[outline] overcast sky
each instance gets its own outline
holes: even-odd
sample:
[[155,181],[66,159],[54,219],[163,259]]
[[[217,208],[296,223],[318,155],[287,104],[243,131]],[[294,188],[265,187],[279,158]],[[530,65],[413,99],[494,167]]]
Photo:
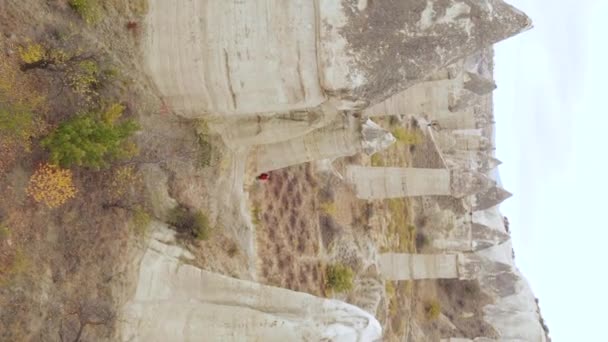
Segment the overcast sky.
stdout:
[[506,189],[515,194],[500,207],[502,211],[510,220],[517,265],[530,281],[550,330],[552,339],[557,342],[608,341],[604,310],[608,305],[608,254],[601,253],[608,250],[608,225],[602,213],[608,212],[608,157],[605,150],[608,124],[608,112],[604,109],[608,96],[607,78],[608,48],[608,0],[506,0],[531,16],[535,26],[532,30],[496,45],[495,76],[499,88],[494,92],[498,158],[505,162],[500,167],[501,180]]

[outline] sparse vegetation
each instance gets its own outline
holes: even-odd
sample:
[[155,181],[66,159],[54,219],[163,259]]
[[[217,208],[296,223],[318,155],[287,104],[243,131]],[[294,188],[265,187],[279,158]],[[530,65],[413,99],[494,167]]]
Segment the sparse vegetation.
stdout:
[[151,221],[150,215],[141,205],[136,205],[133,209],[131,220],[132,226],[134,231],[136,235],[141,236],[145,235],[148,227]]
[[254,203],[251,210],[252,223],[256,226],[259,226],[261,222],[260,218],[261,210],[261,209],[258,203]]
[[[137,153],[136,147],[127,140],[140,127],[132,120],[127,120],[120,122],[116,122],[116,116],[107,115],[107,112],[103,113],[92,112],[77,116],[63,123],[46,138],[41,142],[42,146],[49,149],[51,162],[63,167],[82,166],[97,169],[108,167],[112,161],[130,158]],[[109,110],[115,110],[114,105]],[[122,111],[117,116],[121,117]]]
[[328,266],[326,270],[326,288],[333,291],[338,292],[346,292],[351,290],[353,286],[353,282],[354,274],[353,270],[349,267],[339,263],[332,265]]
[[409,213],[410,209],[407,200],[401,198],[399,199],[392,199],[388,200],[388,210],[390,214],[389,229],[389,233],[396,237],[396,251],[401,252],[414,252],[416,248],[415,242],[416,236],[416,227],[410,223]]
[[83,20],[88,24],[92,24],[98,21],[100,18],[101,13],[100,12],[101,9],[97,1],[98,0],[69,0],[68,2],[71,8],[80,15]]
[[429,242],[429,240],[426,234],[419,232],[416,233],[416,238],[415,243],[417,252],[418,251],[420,251],[427,246],[428,246]]
[[210,238],[212,230],[207,216],[200,211],[192,211],[182,206],[177,206],[170,212],[168,223],[175,227],[180,234],[199,240],[207,240]]
[[423,141],[423,137],[421,133],[406,129],[407,128],[398,127],[391,130],[392,135],[396,138],[397,142],[404,144],[411,145],[415,145],[419,144]]
[[129,165],[127,166],[122,166],[115,169],[112,174],[112,179],[108,189],[109,194],[112,199],[117,200],[123,198],[134,185],[139,184],[142,180],[140,175],[135,167]]
[[394,281],[386,281],[385,286],[386,296],[387,294],[387,300],[389,304],[389,314],[391,317],[396,315],[398,308],[398,300],[395,286],[393,282]]
[[28,43],[27,45],[19,47],[19,55],[22,62],[26,64],[30,64],[39,62],[45,58],[46,54],[46,50],[41,44],[35,43]]
[[37,202],[45,204],[48,208],[55,208],[63,204],[68,200],[75,197],[77,190],[73,184],[71,171],[51,164],[42,164],[35,172],[30,179],[29,184],[26,192]]
[[428,320],[434,320],[438,318],[440,316],[441,312],[441,306],[438,300],[429,300],[425,305],[424,309],[425,311],[425,318]]
[[320,209],[327,215],[334,216],[337,212],[337,208],[335,202],[323,202],[322,204],[321,202]]
[[381,153],[376,153],[371,156],[371,166],[378,167],[385,166],[385,165],[384,159]]
[[0,287],[6,285],[16,278],[18,275],[22,274],[27,270],[30,265],[30,261],[25,254],[22,249],[17,249],[12,255],[8,262],[4,264],[0,264]]
[[200,163],[201,167],[209,167],[217,164],[220,159],[220,155],[218,150],[213,144],[209,129],[206,123],[202,122],[199,126],[198,142],[199,148],[199,155]]
[[95,60],[88,59],[77,62],[70,66],[66,73],[67,79],[67,83],[74,92],[82,97],[87,103],[91,103],[98,96],[97,89],[101,80],[101,73],[99,65]]
[[1,223],[0,224],[0,242],[9,238],[11,234],[11,233],[10,229],[5,225]]
[[239,247],[237,243],[234,241],[232,240],[228,242],[228,245],[226,251],[229,257],[233,258],[239,254]]

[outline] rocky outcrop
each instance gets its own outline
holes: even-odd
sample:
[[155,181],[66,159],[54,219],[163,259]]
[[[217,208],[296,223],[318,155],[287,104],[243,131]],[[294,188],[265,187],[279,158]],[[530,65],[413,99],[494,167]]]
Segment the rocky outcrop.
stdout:
[[332,160],[340,157],[351,156],[360,152],[371,154],[386,148],[395,142],[395,138],[387,131],[369,120],[363,123],[352,117],[339,117],[336,121],[325,127],[313,131],[303,136],[276,143],[260,145],[255,148],[252,154],[253,162],[257,173],[265,172],[312,161],[328,159]]
[[320,298],[307,294],[237,279],[205,271],[187,263],[193,257],[189,252],[175,245],[173,234],[159,223],[154,223],[155,229],[149,246],[142,259],[139,272],[139,280],[134,297],[125,305],[120,321],[120,341],[184,341],[205,339],[211,341],[246,341],[257,340],[282,342],[287,341],[334,341],[338,342],[359,341],[378,341],[382,334],[380,325],[373,316],[358,308],[340,301]]
[[437,195],[442,196],[451,196],[459,198],[481,192],[493,186],[495,182],[482,173],[465,169],[456,169],[452,170],[446,169],[405,168],[387,167],[364,167],[350,164],[347,168],[347,179],[353,186],[359,198],[364,199],[379,199]]
[[494,43],[509,37],[531,27],[531,21],[526,15],[500,0],[402,1],[398,0],[372,1],[348,0],[320,0],[320,49],[319,58],[323,88],[328,93],[355,102],[376,103],[419,82],[438,69]]
[[[430,196],[457,197],[459,210],[440,208],[437,220],[433,220],[435,254],[381,255],[380,268],[393,273],[394,279],[452,278],[477,280],[493,300],[484,309],[484,319],[494,327],[504,341],[545,341],[529,286],[513,264],[509,238],[497,205],[510,195],[487,175],[500,163],[493,155],[491,92],[496,86],[492,76],[491,57],[482,49],[532,26],[529,17],[500,0],[329,0],[295,1],[271,0],[231,1],[209,0],[150,0],[144,43],[145,65],[169,109],[186,118],[205,118],[232,151],[238,152],[232,188],[242,190],[245,164],[258,173],[311,161],[328,160],[361,152],[372,154],[394,142],[393,136],[370,121],[359,120],[358,111],[363,110],[363,116],[388,115],[417,118],[440,155],[444,169],[348,167],[345,178],[354,185],[358,197],[367,200],[415,196],[432,203]],[[143,258],[137,291],[125,309],[122,324],[123,340],[184,340],[205,337],[223,341],[257,339],[268,341],[326,340],[337,341],[372,341],[381,337],[380,325],[371,315],[345,303],[213,274],[188,264],[189,253],[176,246],[164,230],[160,228]],[[357,304],[373,312],[381,303],[382,284],[373,276],[356,285]],[[153,210],[160,216],[172,203],[157,201]],[[151,188],[158,170],[150,170],[147,182]]]
[[339,100],[338,109],[363,109],[367,104],[378,102],[423,80],[437,70],[457,60],[530,27],[530,19],[519,11],[499,0],[404,1],[390,0],[379,2],[356,0],[281,1],[277,0],[233,1],[192,0],[185,3],[175,1],[151,0],[145,41],[146,65],[159,89],[174,110],[186,117],[216,116],[231,117],[264,113],[283,113],[317,107],[329,97]]

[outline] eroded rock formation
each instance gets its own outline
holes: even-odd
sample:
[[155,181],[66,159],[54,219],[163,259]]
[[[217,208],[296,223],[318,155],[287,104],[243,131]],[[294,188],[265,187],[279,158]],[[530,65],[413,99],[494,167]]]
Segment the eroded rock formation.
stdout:
[[[204,0],[151,0],[144,42],[145,65],[171,111],[188,118],[205,118],[230,149],[249,156],[253,171],[259,173],[305,162],[331,159],[363,152],[371,154],[395,141],[389,133],[353,114],[360,110],[364,116],[395,115],[419,119],[441,156],[443,168],[370,168],[349,165],[345,178],[354,185],[359,198],[368,199],[439,195],[459,198],[461,211],[438,208],[433,245],[438,254],[380,257],[379,267],[397,279],[455,278],[477,280],[494,301],[484,308],[484,319],[494,327],[503,341],[546,341],[546,335],[540,326],[538,309],[526,281],[513,265],[509,238],[497,205],[510,195],[491,180],[491,171],[500,163],[493,156],[491,92],[496,86],[492,78],[491,59],[485,51],[494,43],[531,27],[530,19],[501,0],[325,0],[303,1],[262,0],[242,1]],[[355,307],[339,302],[216,275],[178,261],[188,254],[157,236],[144,256],[136,295],[126,308],[122,329],[124,340],[184,340],[204,336],[223,341],[257,339],[267,341],[327,340],[332,341],[372,341],[381,337],[379,324],[372,316]],[[375,308],[380,301],[382,285],[369,278],[361,288],[374,290],[363,306]],[[242,187],[245,162],[241,162],[233,187]],[[490,341],[481,335],[475,342]]]
[[141,262],[139,273],[139,280],[134,297],[127,303],[121,318],[121,341],[189,341],[194,340],[227,341],[333,341],[337,342],[358,341],[378,341],[382,335],[381,328],[377,320],[365,311],[340,301],[320,298],[307,294],[232,278],[203,270],[187,263],[193,257],[189,252],[175,245],[173,233],[161,224],[155,224],[155,231]]

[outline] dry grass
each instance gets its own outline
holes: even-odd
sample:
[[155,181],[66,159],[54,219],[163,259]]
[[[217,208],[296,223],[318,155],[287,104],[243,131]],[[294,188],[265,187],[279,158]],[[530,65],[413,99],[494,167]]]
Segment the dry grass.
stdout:
[[[74,181],[81,190],[78,198],[57,209],[50,209],[37,205],[24,194],[33,167],[46,158],[44,152],[36,146],[38,135],[33,135],[31,153],[18,153],[13,163],[3,163],[6,173],[0,177],[0,213],[3,225],[10,228],[10,236],[0,240],[0,333],[0,341],[60,340],[60,333],[68,340],[75,340],[75,335],[86,319],[80,315],[84,312],[106,314],[102,324],[88,325],[83,329],[81,340],[101,341],[110,340],[114,329],[113,314],[114,306],[122,300],[120,287],[127,282],[129,264],[125,262],[132,251],[129,207],[141,201],[141,189],[136,186],[132,194],[126,194],[118,200],[111,201],[106,192],[111,178],[108,173],[74,170]],[[0,6],[0,52],[0,108],[16,107],[28,109],[35,119],[40,119],[52,126],[83,108],[68,89],[62,92],[61,71],[33,70],[24,73],[19,68],[18,46],[28,41],[43,42],[63,39],[69,35],[72,48],[81,48],[89,53],[88,46],[106,44],[104,33],[96,32],[84,40],[81,34],[67,35],[64,29],[76,21],[76,16],[61,8],[60,1],[47,1],[23,0],[3,2]],[[119,34],[110,37],[113,48],[122,44]],[[108,94],[120,96],[120,89],[106,89]],[[0,155],[2,162],[7,161]]]
[[320,230],[315,209],[319,204],[316,198],[316,192],[317,182],[313,175],[309,165],[302,165],[272,172],[269,180],[251,194],[253,203],[252,210],[257,229],[257,238],[259,265],[263,281],[269,284],[318,295],[324,295],[324,270],[321,252]]
[[413,283],[410,281],[386,281],[385,286],[388,304],[388,323],[386,328],[385,326],[385,335],[389,341],[402,341],[411,317]]
[[411,207],[409,201],[405,197],[400,199],[390,199],[385,201],[386,207],[386,212],[389,218],[388,232],[389,236],[389,245],[384,247],[392,251],[399,252],[409,252],[411,253],[416,251],[416,230],[411,221]]

